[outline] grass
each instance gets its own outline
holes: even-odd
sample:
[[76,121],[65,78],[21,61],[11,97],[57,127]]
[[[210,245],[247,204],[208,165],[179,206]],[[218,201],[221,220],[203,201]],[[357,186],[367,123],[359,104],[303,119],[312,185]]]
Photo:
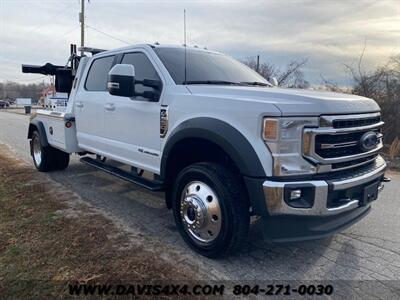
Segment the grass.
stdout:
[[77,281],[85,283],[127,282],[148,280],[179,279],[189,280],[196,277],[195,271],[184,269],[173,262],[159,256],[160,252],[149,251],[144,245],[130,242],[129,236],[118,228],[109,220],[91,210],[82,203],[71,208],[71,203],[78,202],[78,196],[22,162],[15,159],[5,146],[0,145],[0,298],[38,298],[57,297],[66,292],[68,281]]

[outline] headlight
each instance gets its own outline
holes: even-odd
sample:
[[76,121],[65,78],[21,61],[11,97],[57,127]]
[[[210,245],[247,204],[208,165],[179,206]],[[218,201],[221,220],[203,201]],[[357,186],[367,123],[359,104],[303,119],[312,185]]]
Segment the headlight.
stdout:
[[314,127],[318,126],[318,117],[287,117],[285,118],[265,118],[263,121],[263,138],[272,154],[274,162],[274,168],[273,172],[274,176],[312,174],[316,172],[316,168],[304,159],[302,155],[302,135],[304,127]]

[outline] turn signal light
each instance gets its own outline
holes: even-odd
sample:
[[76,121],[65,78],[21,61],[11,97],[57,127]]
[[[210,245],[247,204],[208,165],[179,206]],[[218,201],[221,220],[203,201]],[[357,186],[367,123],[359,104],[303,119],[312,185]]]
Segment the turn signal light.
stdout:
[[264,119],[263,134],[264,141],[265,140],[277,140],[278,136],[278,121],[275,119]]

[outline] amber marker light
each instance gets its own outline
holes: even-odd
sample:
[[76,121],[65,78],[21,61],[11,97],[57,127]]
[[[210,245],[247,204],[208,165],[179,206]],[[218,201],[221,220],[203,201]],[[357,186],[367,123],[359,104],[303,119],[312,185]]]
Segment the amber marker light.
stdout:
[[278,134],[278,120],[274,119],[264,119],[263,134],[264,141],[265,140],[277,140]]

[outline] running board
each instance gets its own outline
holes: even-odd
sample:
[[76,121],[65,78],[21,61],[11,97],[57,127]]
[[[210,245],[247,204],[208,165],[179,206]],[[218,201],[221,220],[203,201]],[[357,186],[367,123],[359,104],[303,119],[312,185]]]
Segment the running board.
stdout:
[[163,186],[162,182],[154,180],[150,180],[134,174],[128,172],[121,169],[107,164],[92,158],[88,157],[84,157],[80,159],[81,162],[106,172],[117,177],[136,184],[152,191],[158,191],[163,190]]

